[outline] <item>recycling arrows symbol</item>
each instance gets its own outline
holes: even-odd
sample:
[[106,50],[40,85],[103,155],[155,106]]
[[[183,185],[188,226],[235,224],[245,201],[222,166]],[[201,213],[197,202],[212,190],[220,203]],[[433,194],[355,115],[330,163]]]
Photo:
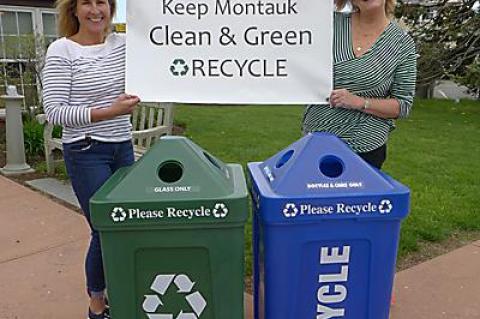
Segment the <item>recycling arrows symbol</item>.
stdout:
[[393,206],[390,200],[386,199],[384,200],[382,200],[379,205],[379,210],[381,214],[387,214],[391,212],[393,208]]
[[173,282],[177,288],[177,293],[182,294],[186,294],[185,298],[194,312],[183,312],[183,309],[176,317],[176,319],[199,319],[207,304],[200,292],[196,291],[192,293],[193,286],[195,285],[186,274],[181,274],[177,275],[171,274],[166,274],[162,275],[157,275],[151,286],[150,289],[158,294],[146,295],[142,307],[149,319],[174,319],[174,314],[162,314],[156,313],[159,307],[164,305],[159,296],[159,295],[163,296]]
[[185,60],[181,59],[175,59],[170,67],[170,72],[175,76],[185,76],[187,73],[189,69],[188,65],[186,64]]
[[298,214],[298,210],[295,204],[291,203],[287,203],[284,208],[283,211],[284,216],[288,218],[293,217],[294,217]]
[[127,215],[124,209],[120,207],[114,207],[111,213],[111,217],[114,222],[121,222],[125,221]]
[[213,213],[214,217],[219,218],[225,218],[227,215],[229,211],[225,204],[223,203],[218,203],[214,205]]

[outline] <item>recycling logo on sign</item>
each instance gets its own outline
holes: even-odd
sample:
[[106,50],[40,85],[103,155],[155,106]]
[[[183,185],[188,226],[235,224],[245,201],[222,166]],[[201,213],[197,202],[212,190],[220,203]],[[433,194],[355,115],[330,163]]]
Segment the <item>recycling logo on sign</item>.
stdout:
[[170,67],[170,72],[175,76],[185,76],[187,73],[189,69],[188,65],[186,64],[185,60],[181,59],[175,59]]
[[[176,274],[166,274],[164,275],[157,275],[150,288],[157,294],[146,295],[142,307],[149,319],[199,319],[207,305],[207,303],[201,293],[197,291],[191,292],[196,282],[192,282],[188,276],[184,274],[174,275]],[[184,295],[193,312],[185,312],[182,310],[175,318],[174,314],[164,313],[157,312],[164,305],[160,298],[160,297],[164,295],[172,283],[178,288],[177,293]]]
[[122,222],[126,220],[127,215],[124,209],[120,207],[114,207],[111,213],[111,217],[114,222]]
[[294,217],[298,214],[298,210],[295,204],[291,203],[287,203],[285,206],[284,210],[283,208],[283,213],[287,218]]
[[213,210],[213,214],[215,218],[225,218],[228,214],[229,210],[228,209],[224,203],[216,203]]
[[393,206],[390,200],[382,200],[379,205],[379,212],[382,214],[386,214],[390,213],[393,208]]

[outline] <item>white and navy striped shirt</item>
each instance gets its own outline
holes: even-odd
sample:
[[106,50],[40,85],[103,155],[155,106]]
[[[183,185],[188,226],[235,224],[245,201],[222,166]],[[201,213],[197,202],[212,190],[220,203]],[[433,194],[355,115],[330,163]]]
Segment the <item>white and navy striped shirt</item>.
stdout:
[[58,39],[49,46],[43,71],[43,101],[45,113],[49,122],[63,127],[62,138],[62,143],[71,143],[83,139],[88,136],[99,141],[110,142],[121,142],[131,139],[131,130],[130,115],[124,115],[108,120],[92,123],[91,118],[91,109],[96,108],[102,108],[110,106],[115,99],[125,91],[125,35],[110,34],[103,44],[84,46],[66,38]]
[[[415,45],[411,37],[394,21],[389,24],[370,49],[360,57],[355,57],[352,44],[351,14],[336,12],[334,18],[334,41],[333,46],[334,72],[334,89],[346,89],[356,95],[375,99],[394,98],[400,103],[400,119],[408,116],[412,106],[415,88],[416,76],[416,60]],[[380,147],[387,142],[389,132],[394,129],[394,121],[374,116],[361,111],[343,108],[333,108],[327,105],[308,105],[305,111],[303,123],[303,132],[320,131],[329,132],[340,137],[356,152],[368,152]]]

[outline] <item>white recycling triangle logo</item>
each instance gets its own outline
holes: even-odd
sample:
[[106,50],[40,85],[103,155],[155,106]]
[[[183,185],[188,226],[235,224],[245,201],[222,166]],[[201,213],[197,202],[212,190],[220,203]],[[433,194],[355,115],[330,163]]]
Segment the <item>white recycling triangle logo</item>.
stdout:
[[291,203],[287,203],[284,208],[283,211],[284,216],[288,218],[293,217],[294,217],[298,214],[298,210],[295,204]]
[[[207,304],[207,303],[201,293],[197,291],[191,292],[196,282],[192,282],[188,276],[184,274],[174,275],[176,274],[165,274],[161,275],[157,275],[150,288],[157,294],[146,295],[142,307],[149,319],[199,319]],[[173,314],[167,314],[157,313],[158,310],[164,305],[160,297],[164,295],[172,283],[177,287],[177,294],[185,294],[185,298],[193,311],[194,312],[185,312],[182,310],[175,318]]]
[[379,210],[381,214],[387,214],[391,212],[393,208],[393,206],[390,200],[386,199],[385,199],[381,201],[379,205]]
[[120,207],[114,207],[111,213],[111,217],[114,222],[122,222],[126,220],[127,215],[124,209]]
[[224,203],[218,203],[214,205],[213,213],[214,217],[219,218],[225,218],[228,214],[229,211],[227,207]]

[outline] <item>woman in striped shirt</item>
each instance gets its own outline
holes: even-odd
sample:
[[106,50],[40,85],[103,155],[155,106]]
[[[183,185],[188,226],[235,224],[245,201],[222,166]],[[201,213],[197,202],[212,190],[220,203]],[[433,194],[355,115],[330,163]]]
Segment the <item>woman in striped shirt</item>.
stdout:
[[[394,129],[394,119],[407,117],[411,110],[415,88],[416,76],[416,61],[415,44],[409,35],[395,22],[391,20],[395,6],[395,0],[352,0],[351,4],[354,9],[352,13],[334,12],[334,42],[333,47],[334,69],[334,90],[330,93],[330,105],[310,105],[306,108],[303,121],[303,129],[305,133],[315,131],[329,132],[340,137],[359,155],[373,166],[380,168],[386,158],[386,145],[389,133]],[[345,8],[347,0],[336,0],[335,4],[339,11]]]
[[44,109],[49,122],[63,126],[62,138],[66,168],[77,197],[91,229],[91,240],[85,263],[87,282],[87,288],[90,299],[88,315],[90,319],[109,318],[104,295],[105,285],[99,235],[90,222],[89,199],[98,189],[118,168],[132,164],[134,160],[131,138],[130,114],[139,101],[138,97],[124,94],[125,60],[125,37],[117,34],[110,34],[111,22],[116,6],[115,0],[57,0],[57,8],[59,15],[59,32],[63,37],[51,44],[47,53],[45,67],[43,71],[43,95]]

